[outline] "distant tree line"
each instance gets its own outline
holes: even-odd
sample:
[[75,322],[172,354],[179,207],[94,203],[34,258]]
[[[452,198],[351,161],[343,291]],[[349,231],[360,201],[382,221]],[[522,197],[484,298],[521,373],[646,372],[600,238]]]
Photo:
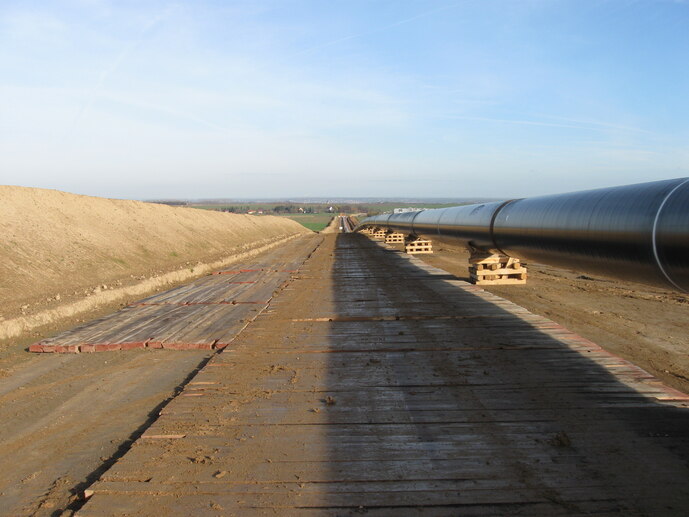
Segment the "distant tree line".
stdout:
[[185,201],[169,200],[148,200],[145,202],[151,203],[168,205],[169,206],[186,206],[189,204]]
[[[349,214],[362,213],[372,215],[384,212],[391,211],[395,205],[389,202],[383,203],[369,202],[371,203],[327,204],[320,203],[304,204],[300,204],[288,203],[276,205],[268,204],[263,205],[258,203],[254,204],[236,205],[219,205],[214,207],[211,205],[205,205],[202,207],[223,212],[246,214],[247,213],[280,214],[307,214],[328,213],[345,213]],[[410,206],[416,206],[420,208],[423,205],[411,203]],[[404,202],[400,202],[399,206],[405,206]],[[443,205],[435,205],[434,207]]]

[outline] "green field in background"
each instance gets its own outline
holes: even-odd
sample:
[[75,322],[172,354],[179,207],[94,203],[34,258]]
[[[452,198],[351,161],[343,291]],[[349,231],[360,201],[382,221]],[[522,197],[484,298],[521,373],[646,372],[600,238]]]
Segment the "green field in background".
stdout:
[[[224,204],[220,203],[216,204],[205,203],[201,204],[190,204],[189,207],[211,210],[219,210],[223,211],[229,209],[234,213],[245,214],[251,210],[266,212],[262,215],[271,215],[290,218],[300,223],[307,228],[313,231],[322,231],[327,225],[334,213],[326,211],[332,206],[335,214],[342,213],[375,215],[386,212],[390,212],[396,208],[428,209],[435,208],[441,208],[465,204],[485,202],[485,200],[468,200],[464,202],[447,203],[417,202],[406,203],[402,201],[388,201],[361,203],[354,202],[349,204],[305,203],[298,204],[289,201],[268,203],[260,202],[232,203]],[[298,213],[300,207],[313,213]],[[277,212],[273,211],[277,208]]]
[[[271,213],[269,215],[299,216],[318,215],[332,215],[327,212],[328,204],[316,203],[305,203],[299,204],[287,202],[277,203],[252,203],[210,204],[191,204],[190,207],[203,209],[214,210],[233,209],[235,213],[245,213],[249,210],[257,210],[261,209]],[[352,203],[343,205],[333,204],[336,213],[379,213],[391,210],[395,208],[413,208],[417,209],[426,208],[441,208],[451,206],[455,206],[463,203],[416,203],[394,202],[371,202],[369,203]],[[294,210],[290,213],[287,212],[275,213],[272,211],[277,207],[285,207],[286,205],[291,206]],[[310,208],[317,213],[311,214],[301,214],[296,212],[299,206],[306,208]]]
[[323,230],[329,223],[333,216],[332,214],[324,213],[322,214],[273,214],[279,216],[288,218],[298,222],[310,230],[318,232]]
[[[262,214],[288,218],[298,222],[310,230],[318,232],[324,229],[329,223],[333,216],[332,213],[325,212],[309,214],[293,213],[274,213]],[[253,204],[199,204],[189,205],[193,208],[212,210],[221,210],[229,208],[233,208],[238,213],[246,213],[247,209],[256,210],[260,209],[265,210],[272,210],[277,206],[285,206],[285,203],[257,203]],[[301,206],[313,206],[305,204]]]
[[215,210],[230,208],[237,209],[239,214],[243,210],[250,209],[254,210],[259,209],[268,210],[272,210],[277,206],[293,205],[296,206],[308,206],[306,205],[296,205],[289,203],[283,202],[281,203],[243,203],[221,204],[191,204],[190,207],[202,209]]

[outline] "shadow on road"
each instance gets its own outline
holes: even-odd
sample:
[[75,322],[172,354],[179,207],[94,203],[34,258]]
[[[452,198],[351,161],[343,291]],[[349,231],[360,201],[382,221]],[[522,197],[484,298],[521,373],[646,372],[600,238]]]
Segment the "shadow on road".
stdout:
[[332,276],[337,313],[329,327],[330,358],[327,383],[330,402],[327,435],[329,472],[324,506],[344,513],[450,515],[580,515],[587,514],[658,515],[685,515],[689,500],[689,407],[676,407],[688,401],[671,401],[675,395],[642,371],[547,320],[396,251],[384,248],[359,234],[338,234]]

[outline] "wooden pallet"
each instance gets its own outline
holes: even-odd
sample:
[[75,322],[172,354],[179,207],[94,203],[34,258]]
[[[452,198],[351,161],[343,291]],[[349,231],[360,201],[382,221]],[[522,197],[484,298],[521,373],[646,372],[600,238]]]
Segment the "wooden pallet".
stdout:
[[469,271],[471,282],[477,285],[521,285],[526,283],[527,277],[527,269],[521,264],[520,260],[503,254],[477,253],[472,253],[469,260],[470,264]]
[[432,246],[432,241],[424,239],[417,239],[413,240],[405,240],[405,252],[408,254],[429,254],[433,253]]
[[387,244],[391,244],[404,243],[405,241],[405,234],[401,233],[389,233],[386,235],[385,242]]
[[377,230],[371,234],[372,239],[384,240],[386,239],[387,233],[385,230]]

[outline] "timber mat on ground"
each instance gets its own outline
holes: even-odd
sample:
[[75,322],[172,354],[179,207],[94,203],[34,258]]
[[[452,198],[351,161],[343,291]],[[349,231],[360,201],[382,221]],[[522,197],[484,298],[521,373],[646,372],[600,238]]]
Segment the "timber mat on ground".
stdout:
[[281,217],[241,215],[134,201],[109,199],[78,195],[52,190],[0,185],[0,340],[21,337],[32,330],[131,296],[142,296],[168,285],[195,277],[237,261],[247,259],[286,240],[310,232],[297,222]]

